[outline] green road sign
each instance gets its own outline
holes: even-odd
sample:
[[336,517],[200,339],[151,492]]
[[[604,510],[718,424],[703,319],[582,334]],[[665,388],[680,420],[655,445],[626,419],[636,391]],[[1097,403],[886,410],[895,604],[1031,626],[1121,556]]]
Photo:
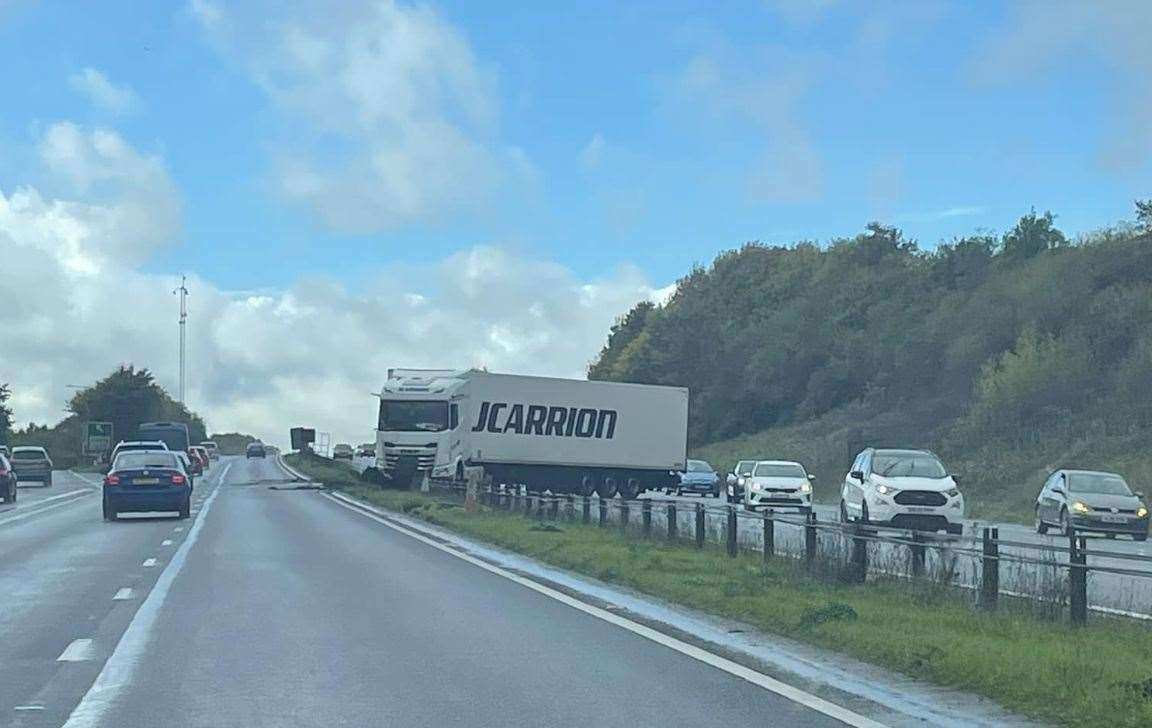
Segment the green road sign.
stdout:
[[113,443],[113,424],[109,422],[86,422],[83,450],[86,455],[97,455],[111,450]]

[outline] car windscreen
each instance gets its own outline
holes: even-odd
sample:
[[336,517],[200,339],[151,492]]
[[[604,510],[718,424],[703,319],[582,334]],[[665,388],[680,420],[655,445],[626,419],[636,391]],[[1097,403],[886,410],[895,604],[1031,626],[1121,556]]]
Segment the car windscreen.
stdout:
[[742,461],[738,462],[734,471],[738,476],[750,476],[755,465],[755,461]]
[[698,460],[687,460],[687,472],[696,472],[707,473],[714,472],[712,468],[707,462]]
[[947,476],[947,471],[939,460],[929,453],[908,451],[878,451],[873,454],[872,467],[872,472],[879,475],[889,477],[910,477],[943,478]]
[[12,460],[33,461],[45,460],[47,456],[45,452],[40,450],[23,450],[17,449],[12,454]]
[[756,465],[752,473],[753,477],[769,477],[806,478],[806,473],[802,467],[798,464],[792,463],[761,463]]
[[1069,477],[1069,491],[1077,493],[1115,495],[1132,495],[1131,491],[1123,478],[1118,475],[1106,473],[1071,473]]
[[179,469],[179,465],[175,456],[169,453],[140,451],[128,451],[118,455],[113,465],[113,470],[123,470],[156,468]]
[[379,416],[379,431],[418,431],[436,432],[448,429],[448,403],[444,401],[393,401],[383,400],[380,405]]

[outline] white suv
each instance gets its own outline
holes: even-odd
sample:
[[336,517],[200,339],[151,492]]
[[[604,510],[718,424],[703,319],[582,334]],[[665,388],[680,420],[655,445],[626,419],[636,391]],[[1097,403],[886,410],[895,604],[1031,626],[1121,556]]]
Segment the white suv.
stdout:
[[922,450],[884,449],[867,448],[857,456],[844,482],[840,506],[841,520],[914,530],[937,531],[959,534],[963,532],[964,500],[957,486],[957,476],[949,474],[941,462],[932,452]]

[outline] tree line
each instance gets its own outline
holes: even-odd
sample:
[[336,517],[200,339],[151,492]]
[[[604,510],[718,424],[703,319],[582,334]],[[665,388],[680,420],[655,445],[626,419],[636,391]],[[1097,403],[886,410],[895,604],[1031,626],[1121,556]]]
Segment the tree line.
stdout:
[[1152,428],[1152,201],[1137,202],[1136,221],[1071,240],[1058,226],[1052,212],[1025,214],[1006,234],[973,234],[925,250],[895,227],[872,222],[860,234],[821,245],[805,240],[785,247],[752,243],[719,254],[710,266],[691,269],[664,306],[641,301],[612,327],[606,345],[589,367],[588,378],[686,386],[691,389],[690,442],[699,445],[777,426],[800,423],[847,408],[898,414],[899,427],[923,440],[977,445],[990,439],[1025,440],[1056,429],[1103,427],[1119,431]]

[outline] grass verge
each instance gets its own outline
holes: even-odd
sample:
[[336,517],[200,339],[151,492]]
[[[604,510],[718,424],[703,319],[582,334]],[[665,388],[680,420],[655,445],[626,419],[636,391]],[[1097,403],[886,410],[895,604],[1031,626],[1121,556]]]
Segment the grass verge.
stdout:
[[1087,628],[1075,629],[1007,609],[995,615],[978,612],[935,585],[876,581],[862,586],[849,586],[810,579],[791,559],[778,559],[765,566],[759,554],[729,558],[719,549],[698,549],[621,535],[617,530],[560,521],[543,530],[537,520],[488,509],[472,514],[432,496],[406,491],[383,490],[359,484],[350,468],[318,458],[288,457],[289,463],[306,474],[361,499],[561,567],[709,613],[740,620],[766,631],[840,652],[922,680],[983,695],[1011,710],[1067,725],[1152,726],[1152,629],[1131,622],[1096,617]]

